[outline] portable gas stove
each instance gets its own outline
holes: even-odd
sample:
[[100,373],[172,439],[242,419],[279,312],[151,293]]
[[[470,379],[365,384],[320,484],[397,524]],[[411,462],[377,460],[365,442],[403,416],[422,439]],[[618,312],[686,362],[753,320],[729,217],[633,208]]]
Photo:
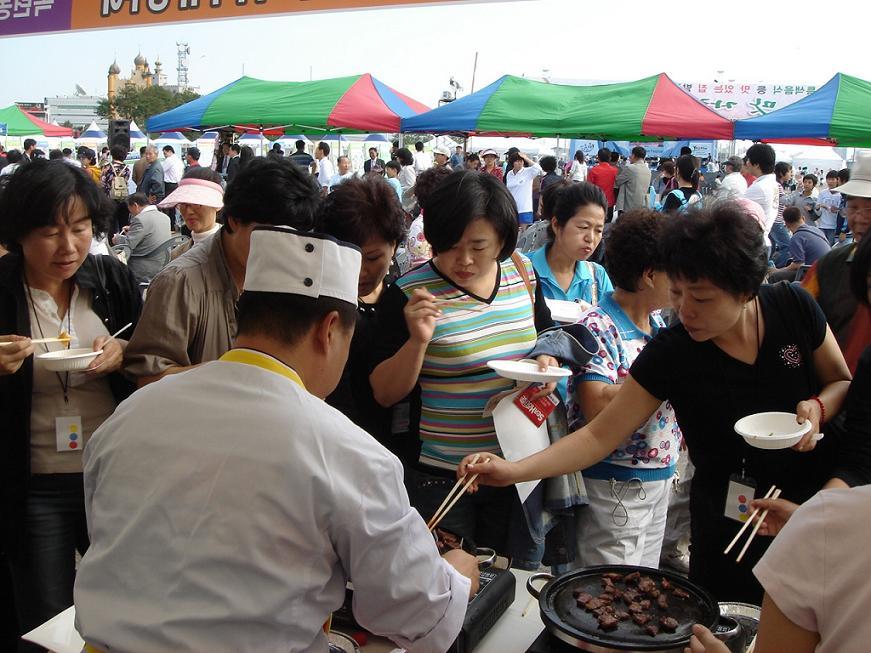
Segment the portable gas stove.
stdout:
[[[478,592],[469,603],[464,623],[459,635],[447,653],[470,653],[491,629],[497,621],[514,602],[515,594],[515,577],[509,570],[492,567],[480,571],[480,584]],[[355,621],[351,610],[353,590],[349,588],[346,592],[346,598],[342,608],[333,615],[333,624],[358,629],[362,628]]]

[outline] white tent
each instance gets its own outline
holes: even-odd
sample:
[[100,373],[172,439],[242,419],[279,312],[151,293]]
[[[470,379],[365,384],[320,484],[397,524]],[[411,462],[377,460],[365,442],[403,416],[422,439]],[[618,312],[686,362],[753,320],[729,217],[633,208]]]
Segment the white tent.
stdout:
[[78,146],[84,145],[93,149],[98,149],[107,143],[107,138],[105,133],[93,122],[80,134],[79,138],[75,139],[75,144]]
[[199,161],[200,165],[208,167],[212,165],[213,160],[220,136],[219,132],[213,131],[203,133],[196,141],[195,145],[200,151],[201,155]]
[[811,172],[818,168],[826,172],[833,169],[838,171],[845,166],[845,160],[830,146],[781,145],[775,145],[775,151],[777,155],[777,161],[784,161],[792,163],[794,169],[799,169],[805,167]]

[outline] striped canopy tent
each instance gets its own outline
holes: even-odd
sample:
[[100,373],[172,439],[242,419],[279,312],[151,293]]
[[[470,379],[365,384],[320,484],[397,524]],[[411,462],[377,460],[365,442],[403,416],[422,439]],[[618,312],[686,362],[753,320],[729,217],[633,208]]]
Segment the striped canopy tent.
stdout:
[[735,126],[735,138],[770,142],[815,145],[835,145],[843,147],[871,147],[871,82],[839,72],[823,86],[813,93],[790,105],[764,116],[736,121]]
[[732,122],[700,103],[677,85],[664,73],[632,82],[587,86],[558,85],[514,76],[504,76],[481,90],[429,112],[402,120],[402,132],[555,137],[600,140],[650,140],[688,138],[711,139],[732,139]]
[[147,124],[149,132],[182,129],[232,128],[240,131],[251,131],[269,134],[344,132],[399,132],[400,119],[428,111],[427,107],[391,88],[368,74],[305,82],[268,81],[244,77],[220,89],[186,104],[148,119]]
[[158,137],[154,139],[157,142],[170,142],[170,144],[173,142],[189,142],[189,139],[180,132],[178,131],[169,131],[161,133]]
[[0,110],[0,124],[6,125],[6,136],[31,136],[68,137],[72,136],[72,129],[54,125],[43,121],[13,104]]
[[93,122],[80,134],[79,138],[82,140],[106,140],[106,134],[97,126],[95,121],[91,121]]

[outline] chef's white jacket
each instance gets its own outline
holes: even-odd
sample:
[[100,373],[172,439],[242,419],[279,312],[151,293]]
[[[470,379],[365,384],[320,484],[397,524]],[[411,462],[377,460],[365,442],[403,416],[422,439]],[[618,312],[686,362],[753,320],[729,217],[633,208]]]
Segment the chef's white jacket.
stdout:
[[295,372],[275,359],[252,350],[232,350],[221,359],[144,387],[131,396],[94,434],[84,452],[85,498],[91,545],[79,568],[75,585],[77,628],[89,645],[114,653],[208,652],[213,653],[274,653],[328,650],[322,624],[343,601],[347,579],[354,581],[354,614],[361,625],[411,651],[443,653],[461,630],[471,583],[441,559],[420,515],[409,505],[398,460],[342,414],[305,391]]

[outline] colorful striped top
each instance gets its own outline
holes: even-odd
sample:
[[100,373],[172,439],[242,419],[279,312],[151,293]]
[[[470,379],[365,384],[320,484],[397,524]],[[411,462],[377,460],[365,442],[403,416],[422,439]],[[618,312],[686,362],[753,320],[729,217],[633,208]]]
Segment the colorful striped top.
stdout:
[[[483,417],[482,413],[488,401],[496,394],[514,388],[514,381],[499,376],[485,364],[492,359],[518,360],[527,356],[537,342],[533,305],[523,278],[510,258],[500,264],[499,283],[490,299],[477,297],[456,286],[441,274],[430,261],[408,272],[387,291],[381,315],[384,319],[383,341],[384,349],[377,358],[384,360],[393,355],[408,339],[402,308],[417,288],[424,288],[440,300],[464,300],[470,307],[442,306],[443,315],[437,321],[433,337],[426,351],[418,381],[420,392],[420,412],[419,435],[421,442],[420,464],[453,470],[467,453],[478,451],[500,452],[492,417]],[[523,258],[531,284],[535,284],[535,274],[531,262]]]

